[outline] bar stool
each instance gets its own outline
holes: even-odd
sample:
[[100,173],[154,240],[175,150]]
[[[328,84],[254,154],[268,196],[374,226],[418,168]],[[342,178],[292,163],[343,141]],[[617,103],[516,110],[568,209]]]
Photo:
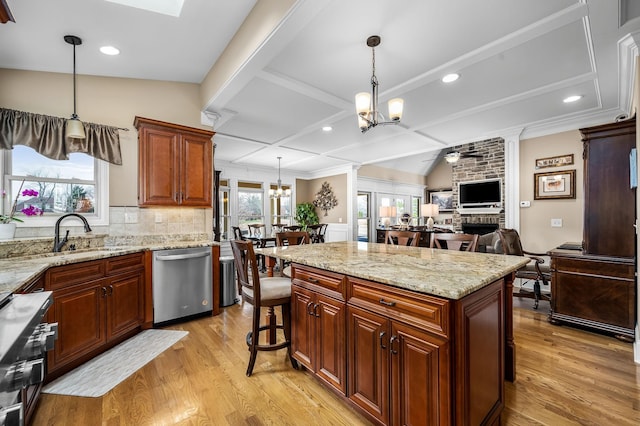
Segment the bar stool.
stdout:
[[[231,243],[243,300],[253,306],[252,328],[245,337],[250,353],[250,357],[246,375],[251,376],[255,363],[258,351],[272,351],[287,348],[287,354],[293,367],[297,369],[298,365],[291,353],[291,319],[290,315],[291,285],[291,278],[277,277],[260,277],[252,241],[232,240]],[[261,307],[266,307],[268,311],[267,318],[275,318],[274,308],[280,305],[282,314],[282,323],[278,325],[275,320],[264,325],[260,325],[260,315]],[[260,331],[268,331],[269,335],[268,343],[272,341],[275,343],[259,344]],[[278,342],[270,337],[276,336],[276,329],[282,329],[284,333],[284,341]]]

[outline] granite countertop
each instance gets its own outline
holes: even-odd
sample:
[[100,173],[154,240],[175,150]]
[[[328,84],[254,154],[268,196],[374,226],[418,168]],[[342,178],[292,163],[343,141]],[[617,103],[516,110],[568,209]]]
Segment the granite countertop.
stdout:
[[524,266],[530,260],[525,257],[483,253],[465,252],[426,248],[396,246],[392,245],[348,241],[340,242],[257,249],[257,253],[301,264],[386,284],[431,295],[452,299],[459,299]]
[[149,242],[138,241],[135,245],[124,246],[120,245],[108,246],[55,253],[49,252],[37,255],[31,255],[0,259],[0,293],[12,293],[51,267],[129,254],[149,250],[156,250],[211,246],[220,244],[212,240],[200,240]]

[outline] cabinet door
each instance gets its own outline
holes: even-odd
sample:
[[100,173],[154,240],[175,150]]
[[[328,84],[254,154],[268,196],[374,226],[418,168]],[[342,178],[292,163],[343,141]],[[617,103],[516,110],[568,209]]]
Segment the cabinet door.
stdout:
[[450,390],[448,384],[453,383],[450,373],[449,344],[447,340],[440,336],[432,335],[403,324],[392,322],[392,338],[390,343],[392,380],[391,392],[392,398],[391,411],[393,418],[392,424],[403,425],[432,425],[451,424],[450,409]]
[[140,326],[144,318],[144,274],[142,270],[137,272],[128,274],[108,279],[107,285],[107,338],[108,340],[119,336]]
[[181,156],[181,189],[180,204],[186,206],[212,207],[212,140],[205,137],[187,134],[182,135]]
[[313,292],[296,285],[292,285],[292,304],[291,308],[292,312],[292,340],[291,349],[294,358],[311,371],[315,371],[315,367],[313,364],[314,350],[315,346],[314,339],[314,316],[312,315],[313,309]]
[[154,128],[144,128],[140,130],[139,141],[139,205],[144,206],[162,205],[167,206],[178,206],[180,198],[180,182],[179,178],[180,166],[180,137],[177,133]]
[[349,305],[347,311],[349,342],[349,383],[348,396],[351,401],[369,413],[384,424],[389,424],[389,386],[389,352],[390,328],[388,320],[384,317]]
[[316,352],[317,356],[316,361],[316,374],[323,380],[338,390],[343,394],[346,394],[346,390],[345,379],[346,375],[345,320],[345,303],[337,301],[324,295],[318,294],[316,303],[315,314],[316,337],[315,341],[317,345]]
[[106,343],[104,302],[106,291],[103,280],[80,286],[76,286],[71,289],[54,292],[54,302],[50,309],[53,320],[58,323],[58,335],[53,351],[48,352],[49,372],[53,372],[58,368],[75,360]]

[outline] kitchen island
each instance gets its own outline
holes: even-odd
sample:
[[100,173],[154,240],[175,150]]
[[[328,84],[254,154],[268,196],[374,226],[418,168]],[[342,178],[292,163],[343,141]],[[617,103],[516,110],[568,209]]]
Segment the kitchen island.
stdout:
[[512,329],[512,290],[513,272],[527,263],[527,259],[519,257],[355,242],[338,242],[263,249],[258,251],[270,258],[292,261],[292,350],[296,359],[321,382],[375,422],[381,424],[499,424],[504,402],[504,379],[513,381],[515,377],[515,348]]

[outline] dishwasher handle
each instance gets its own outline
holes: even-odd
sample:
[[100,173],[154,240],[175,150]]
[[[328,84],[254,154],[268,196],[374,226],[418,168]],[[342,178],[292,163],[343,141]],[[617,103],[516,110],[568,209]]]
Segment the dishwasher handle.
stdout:
[[155,257],[156,260],[166,261],[179,260],[206,257],[211,256],[211,253],[207,251],[207,252],[188,254],[164,255],[157,254]]

